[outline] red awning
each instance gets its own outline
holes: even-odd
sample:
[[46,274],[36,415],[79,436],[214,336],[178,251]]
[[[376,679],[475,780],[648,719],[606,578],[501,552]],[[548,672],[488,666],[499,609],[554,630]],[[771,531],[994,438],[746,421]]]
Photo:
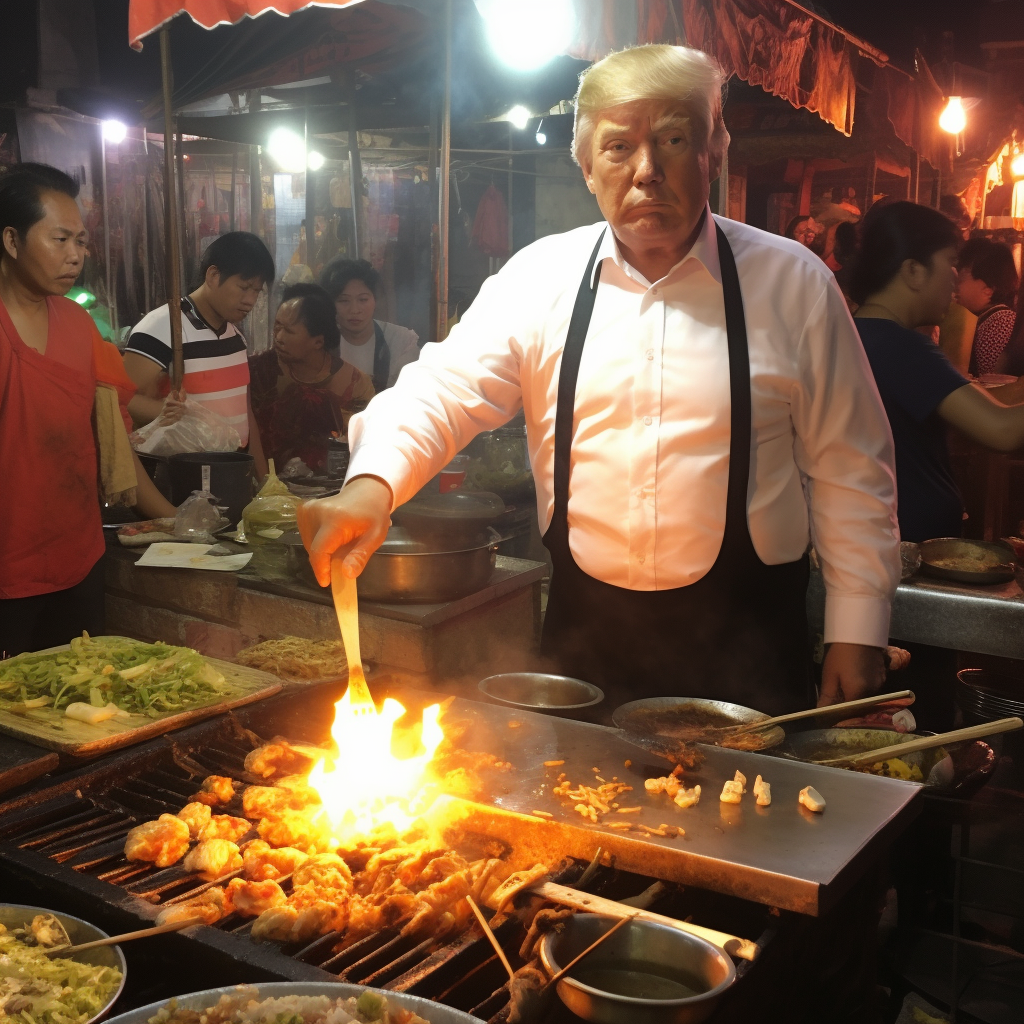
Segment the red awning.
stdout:
[[182,12],[187,13],[194,22],[207,29],[212,29],[220,25],[236,23],[247,17],[254,18],[271,11],[287,16],[309,7],[343,7],[362,2],[362,0],[129,0],[129,39],[131,47],[142,50],[143,39]]

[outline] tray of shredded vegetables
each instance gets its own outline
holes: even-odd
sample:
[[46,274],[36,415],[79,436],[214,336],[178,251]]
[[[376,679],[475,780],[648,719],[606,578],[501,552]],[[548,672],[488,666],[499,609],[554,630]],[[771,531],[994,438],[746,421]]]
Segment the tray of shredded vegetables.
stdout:
[[136,1009],[112,1019],[108,1024],[480,1024],[479,1019],[456,1009],[410,994],[370,988],[348,983],[314,982],[282,982],[204,990]]
[[119,637],[94,637],[84,634],[61,647],[25,654],[0,662],[0,731],[74,756],[90,756],[147,739],[217,713],[270,696],[282,689],[279,679],[256,669],[208,658],[189,648]]
[[7,1024],[89,1024],[103,1015],[119,995],[124,984],[125,960],[118,946],[109,946],[78,952],[69,957],[49,956],[46,951],[69,943],[77,944],[108,937],[101,930],[78,918],[40,908],[17,905],[0,905],[0,1019]]

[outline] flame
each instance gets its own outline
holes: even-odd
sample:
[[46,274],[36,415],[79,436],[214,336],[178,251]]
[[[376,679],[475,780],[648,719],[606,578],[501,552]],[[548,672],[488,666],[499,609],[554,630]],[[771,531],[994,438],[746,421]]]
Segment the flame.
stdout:
[[[408,831],[416,818],[409,807],[421,788],[424,772],[445,735],[439,723],[440,705],[428,706],[422,713],[420,743],[423,751],[403,759],[392,754],[392,740],[395,723],[405,714],[404,705],[391,698],[386,699],[379,710],[372,704],[355,706],[348,690],[335,705],[335,717],[331,732],[337,750],[332,759],[321,759],[310,772],[309,783],[318,793],[335,836],[340,839],[368,833],[383,825],[391,825],[398,832]],[[363,710],[367,705],[373,713]]]

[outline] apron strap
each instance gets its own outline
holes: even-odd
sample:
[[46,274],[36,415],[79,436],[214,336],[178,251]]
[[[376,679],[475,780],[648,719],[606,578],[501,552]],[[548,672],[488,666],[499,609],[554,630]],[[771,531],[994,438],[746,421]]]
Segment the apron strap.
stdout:
[[601,268],[594,273],[597,255],[605,236],[606,228],[601,233],[591,255],[579,288],[563,349],[559,377],[556,411],[554,449],[554,501],[552,522],[560,523],[566,519],[567,513],[576,388],[582,354],[595,303]]
[[733,252],[722,228],[716,223],[716,234],[723,289],[729,361],[731,410],[731,435],[726,517],[723,548],[730,540],[750,544],[747,516],[747,493],[750,475],[752,418],[749,352],[742,295]]
[[378,321],[374,320],[374,331],[375,339],[373,377],[372,377],[375,393],[379,393],[387,388],[390,374],[390,352],[382,328]]

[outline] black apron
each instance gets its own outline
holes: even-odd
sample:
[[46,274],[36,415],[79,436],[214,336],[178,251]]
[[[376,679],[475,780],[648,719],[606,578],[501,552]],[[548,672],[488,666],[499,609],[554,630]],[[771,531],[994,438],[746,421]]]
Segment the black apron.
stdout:
[[687,587],[656,591],[628,590],[597,580],[578,567],[570,551],[567,513],[575,396],[581,356],[593,311],[600,270],[590,285],[600,241],[592,254],[576,300],[562,357],[556,408],[553,517],[543,540],[554,562],[541,649],[566,674],[593,682],[606,691],[605,716],[621,703],[647,697],[677,695],[718,699],[754,708],[775,715],[814,706],[815,696],[811,680],[805,601],[809,573],[808,556],[780,565],[764,565],[755,551],[748,529],[746,501],[751,457],[751,408],[749,359],[742,299],[733,253],[721,228],[717,228],[729,351],[731,403],[731,435],[726,515],[722,548],[707,575]]

